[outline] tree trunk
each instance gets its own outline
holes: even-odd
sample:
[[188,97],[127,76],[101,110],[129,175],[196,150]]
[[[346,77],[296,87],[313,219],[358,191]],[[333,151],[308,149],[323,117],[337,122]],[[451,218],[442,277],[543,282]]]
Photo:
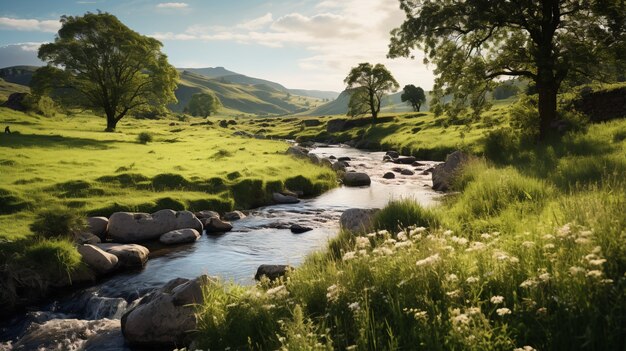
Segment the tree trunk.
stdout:
[[538,110],[540,122],[539,123],[539,141],[545,141],[550,136],[553,125],[557,118],[557,103],[558,83],[551,69],[547,70],[538,69],[538,79],[536,80],[536,84],[538,95]]
[[115,117],[114,115],[108,115],[107,113],[107,126],[105,130],[105,132],[114,132],[118,121]]
[[369,94],[369,103],[372,116],[372,124],[376,124],[376,120],[378,113],[377,108],[376,110],[375,95],[373,91],[370,91]]

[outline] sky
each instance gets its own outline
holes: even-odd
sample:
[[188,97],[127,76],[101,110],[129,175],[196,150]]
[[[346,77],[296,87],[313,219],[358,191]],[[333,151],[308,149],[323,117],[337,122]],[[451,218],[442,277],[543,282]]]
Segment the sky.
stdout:
[[401,24],[405,18],[397,0],[229,0],[183,0],[172,2],[141,0],[0,0],[0,67],[22,64],[42,64],[35,56],[40,43],[52,42],[60,26],[59,19],[62,15],[81,15],[87,12],[106,11],[116,16],[126,25],[137,32],[160,40],[171,64],[179,68],[224,67],[235,72],[280,83],[289,88],[341,91],[345,88],[343,81],[352,67],[362,62],[382,63],[390,70],[400,85],[413,84],[430,91],[433,83],[432,67],[423,65],[420,53],[416,53],[416,59],[386,59],[390,31]]

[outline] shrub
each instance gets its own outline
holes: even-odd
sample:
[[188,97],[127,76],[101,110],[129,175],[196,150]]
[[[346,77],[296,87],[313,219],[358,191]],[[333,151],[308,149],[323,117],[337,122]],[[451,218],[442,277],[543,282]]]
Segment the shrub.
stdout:
[[73,210],[66,207],[56,206],[51,208],[43,209],[36,214],[34,222],[29,226],[32,232],[44,238],[71,238],[86,227],[86,222],[84,218]]
[[515,132],[525,139],[532,140],[536,140],[539,134],[540,121],[537,106],[537,96],[532,96],[522,95],[516,103],[509,109],[511,127],[515,130]]
[[46,96],[39,96],[28,94],[26,98],[24,99],[24,103],[28,111],[47,117],[54,117],[57,111],[57,107],[54,101],[50,97]]
[[137,142],[144,145],[148,143],[153,141],[153,137],[151,133],[145,132],[140,132],[137,136]]
[[169,173],[165,173],[154,176],[152,180],[152,185],[155,190],[175,190],[184,188],[190,185],[189,181],[182,176],[178,174]]
[[179,211],[185,210],[185,205],[181,202],[170,197],[164,197],[166,198],[161,198],[157,200],[156,201],[156,205],[154,209],[152,210],[155,212],[162,209],[170,209],[174,210]]
[[0,188],[0,214],[10,214],[18,212],[24,210],[31,204],[25,200],[8,190]]
[[374,218],[374,227],[378,229],[384,229],[392,232],[396,232],[410,226],[436,227],[439,223],[438,217],[430,210],[422,206],[413,199],[402,199],[389,202]]
[[265,193],[263,186],[263,181],[260,179],[243,179],[231,186],[232,195],[237,208],[255,208],[266,204]]

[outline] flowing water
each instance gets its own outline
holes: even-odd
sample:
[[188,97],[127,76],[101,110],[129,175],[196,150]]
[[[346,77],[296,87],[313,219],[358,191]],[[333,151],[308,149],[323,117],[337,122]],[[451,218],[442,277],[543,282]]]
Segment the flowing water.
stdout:
[[[297,267],[308,253],[324,248],[329,239],[338,233],[340,213],[349,208],[382,208],[391,199],[410,197],[426,206],[434,203],[440,195],[430,189],[430,175],[421,175],[421,171],[432,166],[433,162],[426,162],[415,171],[415,175],[407,176],[396,173],[396,179],[383,179],[382,175],[395,167],[400,167],[415,170],[416,166],[382,163],[384,152],[369,152],[343,147],[324,147],[310,151],[321,157],[344,156],[350,157],[348,169],[366,173],[372,178],[372,184],[367,187],[337,187],[313,199],[305,199],[297,204],[267,206],[250,211],[246,218],[233,222],[233,231],[217,236],[204,235],[195,243],[171,247],[151,247],[150,259],[142,270],[115,274],[96,285],[51,302],[16,318],[0,328],[0,344],[0,350],[12,349],[12,342],[19,338],[26,347],[35,347],[38,339],[54,339],[54,330],[76,328],[80,331],[72,338],[48,342],[48,346],[63,349],[112,350],[126,350],[121,333],[115,329],[115,325],[123,313],[135,300],[175,278],[194,278],[202,274],[216,276],[242,284],[252,284],[257,267],[262,264],[289,264]],[[288,229],[294,223],[314,229],[301,234],[294,234]],[[35,339],[31,345],[25,341],[28,337]],[[44,322],[45,328],[39,327]]]

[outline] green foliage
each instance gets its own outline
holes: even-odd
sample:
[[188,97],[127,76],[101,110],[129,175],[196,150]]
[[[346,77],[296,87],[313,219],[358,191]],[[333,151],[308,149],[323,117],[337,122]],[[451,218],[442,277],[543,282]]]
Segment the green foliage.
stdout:
[[179,174],[167,173],[162,173],[164,174],[159,174],[152,178],[152,185],[155,190],[172,190],[181,189],[190,185],[189,181]]
[[406,102],[411,105],[414,111],[418,112],[422,104],[426,101],[426,97],[424,91],[421,87],[416,87],[411,84],[404,86],[403,92],[401,96],[401,101]]
[[[622,25],[605,25],[605,23],[623,23],[626,15],[623,4],[618,0],[580,2],[571,0],[520,3],[508,1],[499,1],[487,7],[481,2],[453,2],[400,0],[401,8],[405,11],[406,20],[400,27],[393,30],[389,53],[390,57],[411,56],[415,48],[424,49],[426,61],[434,63],[436,76],[431,107],[436,114],[446,112],[453,117],[471,109],[476,118],[489,104],[485,94],[495,88],[494,80],[500,77],[516,76],[533,81],[538,94],[540,121],[540,136],[543,140],[548,136],[551,125],[556,119],[557,103],[557,93],[563,80],[578,84],[597,77],[610,80],[616,77],[615,67],[624,65],[623,53],[625,32]],[[444,96],[452,97],[451,101],[445,101]],[[608,43],[600,38],[609,38]]]
[[262,179],[255,179],[247,178],[245,179],[241,179],[231,186],[233,199],[234,199],[237,208],[255,208],[266,204],[266,195]]
[[536,96],[532,96],[522,95],[516,103],[512,105],[509,111],[511,127],[524,139],[529,140],[534,140],[539,136],[540,128],[540,120],[537,108],[537,100]]
[[186,109],[194,116],[200,116],[205,117],[209,116],[213,113],[217,113],[221,104],[219,100],[215,95],[206,93],[197,93],[192,95],[192,96]]
[[137,142],[144,145],[148,143],[153,141],[153,137],[151,133],[147,132],[140,132],[137,136]]
[[57,107],[54,101],[48,96],[44,95],[40,96],[38,95],[29,94],[24,98],[23,103],[28,111],[47,117],[54,117],[57,112]]
[[357,67],[353,67],[344,81],[348,88],[359,88],[350,96],[349,111],[353,115],[358,115],[363,113],[362,111],[366,110],[370,112],[375,120],[380,110],[382,100],[386,93],[395,91],[399,88],[399,84],[383,64],[377,64],[373,66],[369,63],[360,63]]
[[160,50],[162,45],[158,40],[145,36],[133,31],[120,22],[116,17],[108,13],[87,13],[82,16],[61,16],[62,26],[53,43],[44,44],[39,49],[38,58],[51,64],[36,71],[32,81],[33,91],[38,95],[52,93],[66,105],[71,106],[76,105],[103,111],[107,118],[107,131],[114,130],[118,122],[129,112],[142,107],[162,108],[169,102],[176,101],[173,93],[178,75],[175,69],[168,63],[167,58]]
[[429,209],[423,207],[411,199],[402,199],[389,202],[374,218],[374,227],[392,232],[397,232],[402,230],[407,227],[412,225],[435,228],[439,225],[440,221],[436,214]]
[[76,249],[73,243],[69,240],[59,239],[61,240],[42,240],[28,247],[24,253],[24,260],[34,269],[44,276],[57,277],[57,278],[69,275],[74,270],[81,264],[81,256]]
[[77,234],[86,227],[86,222],[84,217],[76,213],[76,211],[69,208],[58,206],[54,206],[49,208],[43,209],[36,213],[34,221],[30,226],[30,230],[34,233],[44,238],[73,238],[74,235]]

